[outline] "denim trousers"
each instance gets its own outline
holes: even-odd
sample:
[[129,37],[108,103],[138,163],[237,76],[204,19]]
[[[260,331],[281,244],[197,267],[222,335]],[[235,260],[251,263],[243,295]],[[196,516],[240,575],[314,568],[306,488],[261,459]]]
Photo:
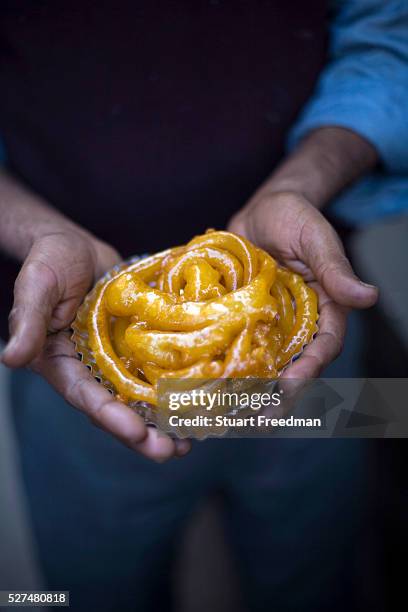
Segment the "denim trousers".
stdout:
[[217,492],[222,495],[226,534],[236,561],[243,593],[249,610],[306,611],[353,609],[353,595],[357,577],[355,562],[368,505],[367,483],[370,466],[366,445],[363,440],[321,439],[212,439],[194,443],[190,455],[160,465],[144,459],[92,425],[85,417],[69,405],[39,377],[28,371],[13,372],[11,384],[13,415],[20,453],[23,476],[39,558],[47,589],[71,591],[71,609],[75,611],[153,612],[171,609],[171,570],[175,552],[187,520],[204,499]]

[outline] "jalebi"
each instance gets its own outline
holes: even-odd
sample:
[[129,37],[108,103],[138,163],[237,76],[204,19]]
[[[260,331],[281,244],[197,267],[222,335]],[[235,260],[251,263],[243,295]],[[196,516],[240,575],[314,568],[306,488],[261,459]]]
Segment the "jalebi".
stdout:
[[224,231],[210,231],[197,237],[184,246],[171,249],[133,263],[109,281],[99,286],[89,311],[88,327],[90,347],[100,372],[111,384],[124,402],[145,401],[155,405],[157,401],[157,383],[160,378],[244,378],[248,377],[275,378],[312,338],[316,330],[317,312],[317,296],[299,275],[279,266],[270,255],[244,238]]

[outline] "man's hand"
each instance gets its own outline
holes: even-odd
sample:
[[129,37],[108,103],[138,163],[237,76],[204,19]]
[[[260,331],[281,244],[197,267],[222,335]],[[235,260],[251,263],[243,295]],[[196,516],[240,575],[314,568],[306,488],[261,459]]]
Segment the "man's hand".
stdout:
[[68,329],[75,316],[77,308],[96,279],[120,259],[118,253],[107,245],[94,239],[81,230],[75,231],[73,224],[35,239],[15,283],[14,303],[10,316],[10,340],[2,355],[2,362],[9,367],[28,366],[48,380],[67,401],[87,415],[93,423],[115,436],[129,447],[154,460],[161,462],[175,455],[184,455],[189,449],[189,442],[182,440],[174,441],[152,428],[148,428],[141,417],[128,407],[113,398],[106,388],[99,384],[77,357]]
[[319,211],[300,194],[288,192],[271,192],[267,189],[261,189],[253,198],[231,221],[228,229],[247,238],[270,253],[282,264],[301,274],[304,278],[318,293],[320,318],[318,322],[319,331],[312,343],[306,347],[301,357],[286,370],[283,377],[303,379],[317,376],[341,351],[345,333],[347,309],[352,308],[366,308],[373,305],[377,301],[378,291],[375,287],[365,284],[356,277],[346,256],[338,235]]

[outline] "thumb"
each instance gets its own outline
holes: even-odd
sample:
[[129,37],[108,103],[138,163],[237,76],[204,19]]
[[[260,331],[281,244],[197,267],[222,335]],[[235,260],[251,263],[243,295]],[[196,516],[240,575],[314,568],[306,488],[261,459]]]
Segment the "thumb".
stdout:
[[9,316],[10,338],[0,360],[8,367],[21,367],[29,364],[40,351],[44,345],[53,310],[59,300],[60,294],[57,277],[52,268],[40,258],[36,256],[33,248],[21,269],[15,283],[14,292],[14,304]]
[[300,236],[301,257],[308,264],[316,279],[335,302],[341,305],[354,308],[367,308],[374,305],[378,298],[378,288],[363,282],[356,276],[346,256],[341,242],[336,232],[321,214],[316,211],[319,218],[303,226]]

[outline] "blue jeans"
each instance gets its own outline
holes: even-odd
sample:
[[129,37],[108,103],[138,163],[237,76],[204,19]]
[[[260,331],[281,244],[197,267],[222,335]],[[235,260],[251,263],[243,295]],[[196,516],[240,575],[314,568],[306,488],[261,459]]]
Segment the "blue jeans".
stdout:
[[12,403],[24,477],[41,565],[50,590],[71,590],[71,609],[75,611],[155,612],[170,609],[170,570],[175,549],[186,521],[203,499],[220,490],[224,500],[226,530],[238,564],[243,592],[250,610],[305,611],[352,609],[353,564],[366,509],[368,461],[365,443],[359,440],[215,439],[195,443],[189,456],[158,466],[122,446],[107,434],[92,426],[85,417],[64,402],[41,378],[21,370],[12,376]]

